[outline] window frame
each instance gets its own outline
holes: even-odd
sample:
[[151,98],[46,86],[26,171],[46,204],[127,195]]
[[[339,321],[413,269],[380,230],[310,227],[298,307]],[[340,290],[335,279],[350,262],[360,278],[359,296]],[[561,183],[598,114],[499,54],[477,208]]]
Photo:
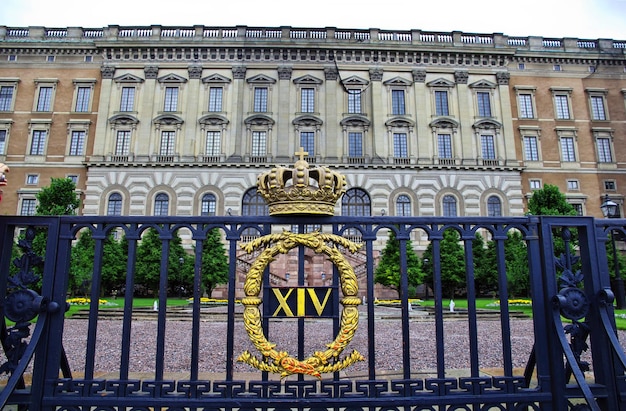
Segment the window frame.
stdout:
[[132,137],[132,130],[128,129],[119,129],[114,131],[116,132],[115,136],[115,143],[114,152],[116,156],[126,156],[130,155],[130,149]]
[[216,113],[223,112],[224,86],[210,86],[208,94],[208,112],[212,113]]
[[407,115],[406,108],[406,91],[403,89],[391,88],[391,104],[392,102],[391,111],[391,115],[402,116]]
[[571,101],[571,97],[572,89],[568,88],[562,88],[552,87],[551,89],[554,108],[554,115],[556,120],[573,120]]
[[[92,103],[94,91],[96,80],[94,79],[73,79],[74,87],[74,94],[72,104],[72,109],[74,113],[87,113],[91,112],[92,108]],[[88,90],[87,95],[83,95],[85,90]]]
[[574,163],[578,161],[576,150],[576,144],[575,137],[570,135],[563,135],[559,137],[559,142],[561,158],[561,162],[568,163]]
[[219,156],[221,153],[221,130],[205,130],[205,156]]
[[437,155],[439,159],[446,159],[450,160],[454,158],[454,149],[452,139],[452,134],[448,133],[437,133]]
[[299,147],[303,147],[303,151],[308,153],[308,157],[315,157],[315,145],[316,147],[315,140],[316,140],[315,131],[307,130],[301,130],[299,133],[299,143],[300,141]]
[[529,119],[536,119],[537,117],[536,104],[535,99],[536,87],[532,86],[515,86],[514,89],[516,93],[516,102],[517,106],[518,118],[526,120]]
[[347,89],[347,109],[348,114],[363,114],[363,90],[355,88]]
[[251,143],[250,152],[252,157],[263,157],[267,156],[267,140],[268,132],[265,130],[253,130],[251,133]]
[[536,162],[541,161],[539,145],[539,138],[537,135],[529,134],[522,134],[522,141],[524,157],[524,160],[530,162]]
[[497,154],[496,139],[493,134],[481,134],[480,136],[481,158],[484,160],[497,160]]
[[20,199],[20,214],[18,215],[25,216],[33,216],[36,214],[37,202],[36,198],[26,198],[26,197]]
[[599,132],[595,132],[594,135],[595,139],[595,143],[597,155],[597,162],[605,164],[611,164],[615,162],[614,149],[613,144],[613,140],[612,136],[604,133]]
[[164,87],[163,96],[163,112],[174,113],[178,112],[180,95],[180,86],[168,85]]
[[40,128],[34,128],[30,134],[30,139],[29,150],[28,152],[30,156],[45,156],[46,152],[49,130]]
[[484,117],[489,118],[493,117],[493,113],[491,101],[491,97],[492,93],[488,91],[476,91],[476,95],[477,113],[479,117]]
[[253,91],[253,112],[258,113],[268,113],[269,101],[269,86],[254,86]]
[[[19,82],[19,79],[12,79],[0,78],[0,112],[12,112],[14,111],[17,92],[17,86]],[[11,90],[9,97],[7,92],[3,97],[2,93],[2,89]]]
[[160,192],[155,195],[153,205],[153,216],[167,216],[171,214],[169,209],[170,203],[170,199],[168,194],[164,192]]
[[121,216],[123,212],[123,197],[121,193],[117,192],[111,192],[107,197],[107,211],[106,216]]
[[348,141],[347,148],[348,146],[347,156],[350,158],[364,158],[364,133],[361,131],[349,131],[347,134]]
[[215,194],[211,193],[206,193],[201,197],[200,208],[200,216],[215,216],[217,209],[217,198]]
[[604,89],[586,89],[588,96],[589,111],[590,117],[592,121],[608,121],[609,119],[608,107],[607,103],[606,98],[608,91]]
[[394,158],[399,159],[404,159],[409,158],[408,134],[404,132],[392,132],[393,144],[393,152]]
[[434,102],[435,116],[445,117],[450,116],[450,101],[449,90],[436,89],[434,92]]
[[445,217],[458,217],[458,200],[454,195],[450,194],[444,194],[441,199],[441,215]]
[[412,216],[412,204],[410,196],[406,194],[401,194],[396,197],[395,204],[395,210],[396,216]]
[[176,134],[177,134],[176,130],[161,130],[160,134],[159,147],[159,156],[174,156],[176,152]]
[[9,129],[1,126],[1,122],[0,125],[0,155],[6,155],[6,149],[8,145],[9,133]]
[[503,205],[502,201],[500,197],[495,195],[488,196],[486,205],[487,207],[487,217],[499,217],[503,216]]
[[305,113],[312,114],[316,112],[316,87],[300,87],[300,113]]
[[70,141],[68,145],[68,156],[84,156],[85,152],[85,148],[87,140],[87,130],[82,130],[75,129],[69,131],[70,137]]
[[120,94],[120,102],[119,111],[127,113],[135,112],[135,108],[137,93],[137,86],[133,86],[125,85],[121,87]]

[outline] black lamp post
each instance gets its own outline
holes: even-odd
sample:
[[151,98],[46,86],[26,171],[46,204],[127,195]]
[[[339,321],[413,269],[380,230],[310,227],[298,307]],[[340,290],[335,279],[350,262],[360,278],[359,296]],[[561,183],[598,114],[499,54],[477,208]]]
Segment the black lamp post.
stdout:
[[[619,262],[617,256],[617,252],[613,230],[611,230],[611,239],[615,272],[616,296],[616,308],[621,310],[624,306],[624,301],[625,297],[623,280],[620,273],[619,266]],[[611,200],[607,194],[604,201],[600,207],[605,218],[619,218],[620,216],[619,208],[618,204]]]

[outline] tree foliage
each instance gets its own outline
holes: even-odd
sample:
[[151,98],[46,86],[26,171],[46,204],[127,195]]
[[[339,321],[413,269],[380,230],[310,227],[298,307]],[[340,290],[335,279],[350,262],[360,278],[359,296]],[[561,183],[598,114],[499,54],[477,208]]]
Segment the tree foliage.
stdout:
[[217,285],[227,283],[229,276],[229,269],[228,258],[218,229],[214,228],[207,233],[207,238],[203,243],[201,277],[202,279],[202,284],[209,298],[213,290]]
[[[150,228],[145,232],[137,249],[136,274],[136,283],[144,285],[149,290],[158,296],[160,281],[160,273],[162,250],[162,241],[156,229]],[[192,264],[189,263],[190,256],[183,250],[181,237],[176,233],[169,243],[169,252],[167,272],[168,288],[175,293],[180,295],[185,294],[192,290],[193,282]]]
[[561,215],[565,216],[570,215],[576,215],[577,213],[573,206],[567,202],[564,194],[560,192],[558,186],[547,184],[541,189],[534,191],[528,202],[528,212],[533,215]]
[[[374,281],[378,283],[396,290],[400,298],[401,294],[400,259],[400,242],[396,237],[394,230],[389,230],[389,237],[382,253],[374,274]],[[414,287],[423,282],[423,274],[420,268],[420,264],[419,257],[413,249],[411,240],[405,241],[407,267],[406,269],[409,287]]]
[[71,215],[75,215],[79,207],[80,202],[76,194],[76,185],[70,178],[51,178],[51,182],[50,186],[42,188],[36,195],[37,202],[36,215],[45,216]]
[[[91,285],[94,268],[95,246],[95,240],[93,239],[91,230],[83,230],[80,235],[78,240],[72,248],[71,255],[69,292],[73,295],[76,294],[87,294]],[[103,246],[100,292],[102,296],[111,294],[113,290],[122,287],[125,279],[126,267],[126,254],[122,248],[120,242],[114,239],[113,234],[109,234],[105,240]]]
[[508,291],[510,296],[530,296],[530,276],[527,246],[521,233],[516,230],[512,230],[507,233],[507,240],[505,240],[505,261],[507,276]]
[[[455,295],[456,291],[464,287],[466,282],[464,249],[460,242],[460,236],[457,230],[451,229],[446,229],[443,234],[443,238],[440,242],[440,257],[442,294],[451,298]],[[432,285],[434,280],[432,241],[427,247],[423,255],[423,262],[427,283]]]

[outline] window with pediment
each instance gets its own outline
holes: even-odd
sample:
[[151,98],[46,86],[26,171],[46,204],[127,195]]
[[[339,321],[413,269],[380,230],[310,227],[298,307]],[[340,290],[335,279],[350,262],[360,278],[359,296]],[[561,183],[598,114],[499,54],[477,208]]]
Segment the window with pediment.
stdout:
[[117,86],[117,91],[119,94],[119,112],[136,112],[137,95],[140,85],[145,81],[141,78],[131,74],[124,74],[113,79],[113,80]]
[[596,142],[597,160],[598,163],[614,163],[614,157],[613,136],[613,132],[614,131],[600,128],[593,128],[592,131]]
[[260,74],[247,79],[247,81],[251,88],[252,92],[252,112],[257,113],[269,113],[271,104],[270,100],[272,87],[276,82],[276,80],[263,74]]
[[89,112],[91,111],[92,100],[94,87],[95,87],[96,79],[75,79],[73,80],[75,91],[74,89],[73,105],[72,105],[74,112],[80,113]]
[[387,88],[390,95],[391,105],[389,112],[393,115],[403,116],[407,114],[407,95],[409,88],[413,83],[409,80],[405,79],[401,77],[398,77],[388,80],[383,83]]
[[571,97],[572,89],[570,88],[553,87],[549,89],[552,93],[555,113],[555,118],[559,120],[568,120],[572,119],[571,112]]
[[441,78],[430,82],[427,85],[431,91],[433,102],[433,112],[435,116],[443,117],[450,116],[452,112],[450,105],[450,95],[455,86],[455,83],[446,79]]
[[231,80],[228,78],[216,73],[202,79],[202,83],[204,84],[208,100],[205,105],[209,113],[217,113],[224,112],[224,105],[225,91]]
[[588,95],[591,118],[592,120],[601,121],[609,120],[606,101],[606,97],[608,93],[608,90],[604,89],[587,88],[586,91]]
[[346,102],[347,114],[365,114],[363,104],[365,92],[370,82],[357,76],[352,76],[340,82],[345,92],[346,98]]
[[298,88],[299,100],[299,113],[315,113],[318,111],[317,106],[317,95],[319,87],[322,83],[322,80],[310,75],[307,75],[294,79],[293,82]]
[[20,80],[16,78],[0,78],[0,112],[10,112],[14,110],[15,99],[17,91],[17,86]]
[[187,81],[187,79],[181,76],[174,74],[169,74],[157,79],[163,91],[163,112],[176,112],[180,111],[179,103],[181,90],[183,86]]
[[514,89],[516,93],[517,104],[518,112],[518,117],[521,119],[532,119],[536,118],[535,101],[535,95],[536,87],[532,86],[515,86]]
[[492,103],[493,91],[496,87],[495,84],[486,80],[481,80],[469,85],[470,90],[472,90],[475,103],[475,112],[478,117],[493,117]]
[[34,111],[41,112],[51,112],[53,109],[54,97],[58,81],[57,79],[35,79],[36,89],[36,97]]
[[577,136],[576,129],[572,128],[561,128],[557,127],[556,131],[559,138],[559,142],[561,157],[561,162],[566,163],[578,163]]
[[68,125],[69,140],[68,145],[68,156],[85,156],[85,148],[87,136],[89,129],[89,122],[70,122]]

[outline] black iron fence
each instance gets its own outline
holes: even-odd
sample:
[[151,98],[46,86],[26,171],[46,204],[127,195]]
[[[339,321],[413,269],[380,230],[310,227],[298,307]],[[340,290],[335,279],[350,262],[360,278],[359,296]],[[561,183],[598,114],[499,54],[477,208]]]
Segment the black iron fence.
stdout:
[[[461,218],[383,217],[134,217],[0,217],[0,298],[3,315],[2,346],[5,354],[1,368],[6,374],[0,404],[35,410],[179,410],[248,409],[445,410],[626,410],[625,357],[616,329],[606,244],[611,233],[625,231],[626,220],[597,220],[585,217]],[[95,243],[87,319],[65,319],[72,247],[83,230],[90,230]],[[132,305],[137,269],[137,251],[144,233],[151,227],[158,232],[161,243],[158,287],[151,317],[143,317]],[[216,227],[222,235],[230,263],[224,305],[204,306],[202,298],[202,249],[208,232]],[[167,307],[170,244],[178,234],[194,262],[193,288],[189,305],[176,312]],[[117,297],[117,316],[95,302],[101,298],[105,242],[113,232],[126,242],[124,293]],[[391,231],[399,242],[399,302],[384,304],[377,300],[374,277],[377,261]],[[476,232],[492,243],[494,284],[491,297],[500,310],[488,320],[477,302]],[[420,268],[435,306],[426,310],[412,298],[406,244],[432,257]],[[462,251],[456,262],[464,274],[458,289],[467,300],[467,309],[455,309],[450,291],[445,231],[456,230]],[[525,269],[532,299],[532,320],[518,320],[509,294],[511,275]],[[507,242],[514,231],[522,237],[525,253],[524,261],[512,267]],[[255,258],[242,274],[238,258],[254,248]],[[365,261],[365,275],[356,276],[347,261]],[[344,259],[350,253],[362,253],[363,259]],[[293,278],[283,275],[288,268]]]

